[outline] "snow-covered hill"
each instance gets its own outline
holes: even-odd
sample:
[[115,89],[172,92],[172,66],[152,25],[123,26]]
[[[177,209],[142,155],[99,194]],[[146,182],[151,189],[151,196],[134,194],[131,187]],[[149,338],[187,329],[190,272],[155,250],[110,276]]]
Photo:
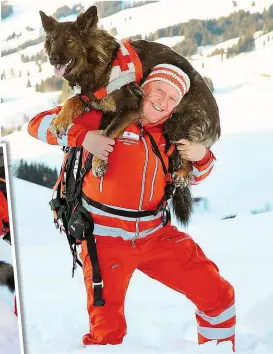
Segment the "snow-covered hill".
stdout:
[[18,320],[10,308],[5,304],[0,301],[0,315],[1,313],[0,320],[0,354],[18,354],[22,353],[20,350],[19,334],[18,327]]
[[[35,85],[45,79],[53,75],[53,68],[48,62],[41,64],[42,69],[41,73],[35,62],[22,63],[21,58],[22,54],[30,56],[40,52],[43,48],[43,44],[38,44],[2,58],[2,72],[6,73],[1,83],[1,91],[2,103],[0,107],[1,121],[3,128],[14,128],[19,127],[38,112],[48,107],[55,106],[58,102],[60,92],[41,93],[35,92]],[[251,53],[244,53],[236,57],[221,62],[221,56],[207,57],[214,49],[226,48],[237,42],[238,37],[211,47],[199,48],[200,55],[195,56],[192,64],[199,72],[212,78],[216,91],[216,95],[232,88],[242,87],[251,80],[253,84],[272,84],[272,55],[273,32],[268,34],[256,33],[255,43],[257,50]],[[155,26],[155,30],[163,26],[162,17],[170,25],[176,23],[176,16],[180,23],[193,17],[198,18],[216,17],[222,14],[228,14],[233,11],[242,8],[252,11],[261,11],[273,2],[268,0],[260,0],[254,7],[247,1],[237,1],[238,5],[235,9],[230,1],[226,0],[220,3],[214,0],[206,2],[205,10],[201,13],[203,3],[199,0],[195,0],[187,4],[183,1],[176,1],[168,2],[164,0],[160,2],[123,10],[111,16],[101,19],[104,28],[109,29],[118,25],[123,27],[116,37],[127,37],[133,30],[138,31],[140,27],[133,22],[141,22],[141,28],[147,35],[146,26]],[[15,14],[1,23],[2,49],[10,42],[5,40],[5,32],[10,35],[18,26],[22,29],[29,25],[42,31],[38,10],[41,6],[37,4],[30,7],[27,3],[17,1],[15,7]],[[161,38],[157,41],[171,46],[183,40],[182,36]],[[50,2],[43,5],[43,10],[52,14],[58,5]],[[154,21],[145,20],[146,17],[152,17]],[[175,12],[169,4],[175,5]],[[246,94],[243,87],[242,95]],[[90,2],[83,4],[89,6]],[[60,1],[60,5],[64,3]]]
[[[205,2],[201,0],[193,0],[189,1],[183,0],[163,0],[133,8],[128,8],[100,20],[100,24],[106,29],[116,28],[118,37],[121,38],[138,34],[146,35],[158,29],[180,23],[186,22],[191,19],[201,19],[216,18],[230,14],[232,12],[242,9],[252,12],[261,12],[272,4],[272,0],[259,0],[255,2],[255,6],[251,6],[252,1],[248,0],[237,0],[237,6],[234,8],[232,0],[206,0]],[[22,38],[31,39],[37,38],[42,32],[40,17],[38,11],[42,10],[51,16],[57,8],[64,5],[73,6],[78,2],[71,0],[66,1],[62,0],[55,1],[51,0],[43,3],[35,2],[30,3],[18,0],[9,2],[14,6],[14,15],[2,21],[1,32],[2,50],[8,49],[8,46],[17,45],[15,40],[10,44],[6,40],[13,32],[23,34],[18,38],[18,43],[22,42]],[[89,1],[85,0],[80,2],[86,9],[96,1]],[[36,31],[30,32],[25,30],[28,25]],[[74,20],[75,16],[70,16],[69,20]]]

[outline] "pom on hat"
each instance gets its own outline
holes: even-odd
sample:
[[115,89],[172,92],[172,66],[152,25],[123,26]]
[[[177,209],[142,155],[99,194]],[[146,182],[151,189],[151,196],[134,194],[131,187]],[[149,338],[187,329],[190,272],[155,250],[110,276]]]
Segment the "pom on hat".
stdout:
[[190,80],[188,75],[182,70],[176,66],[175,66],[171,64],[163,64],[155,65],[143,84],[142,83],[142,87],[148,83],[152,81],[161,81],[169,83],[172,86],[177,89],[179,96],[179,102],[188,91],[190,87]]

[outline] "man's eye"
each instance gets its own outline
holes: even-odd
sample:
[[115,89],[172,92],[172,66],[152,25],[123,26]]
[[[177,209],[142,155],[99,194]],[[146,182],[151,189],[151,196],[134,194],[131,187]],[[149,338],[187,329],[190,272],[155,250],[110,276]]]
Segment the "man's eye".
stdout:
[[157,91],[161,93],[164,91],[160,88],[157,88]]
[[71,37],[70,37],[66,40],[70,43],[74,42],[73,41],[73,38]]

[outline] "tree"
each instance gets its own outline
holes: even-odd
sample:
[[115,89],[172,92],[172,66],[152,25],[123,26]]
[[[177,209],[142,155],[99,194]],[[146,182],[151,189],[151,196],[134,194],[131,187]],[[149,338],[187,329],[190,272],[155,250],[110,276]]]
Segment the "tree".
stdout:
[[4,19],[13,14],[13,7],[10,5],[6,3],[8,2],[1,1],[1,19]]
[[27,85],[28,88],[31,87],[31,83],[29,79],[28,78]]
[[58,176],[56,168],[54,169],[49,168],[49,167],[42,163],[29,163],[21,159],[20,162],[15,171],[15,175],[19,178],[25,180],[50,188],[52,188],[57,180]]

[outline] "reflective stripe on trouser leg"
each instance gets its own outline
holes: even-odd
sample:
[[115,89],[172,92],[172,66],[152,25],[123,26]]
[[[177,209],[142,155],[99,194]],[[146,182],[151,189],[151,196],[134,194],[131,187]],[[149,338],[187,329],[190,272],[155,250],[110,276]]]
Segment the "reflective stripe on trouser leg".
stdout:
[[235,326],[233,326],[229,328],[220,328],[214,327],[216,328],[208,327],[202,327],[198,326],[198,333],[209,340],[217,340],[226,339],[234,335],[235,333]]
[[232,347],[235,352],[235,327],[236,319],[235,304],[233,304],[219,314],[215,316],[210,316],[200,311],[196,310],[196,316],[198,324],[197,330],[198,332],[198,339],[200,344],[204,343],[210,340],[217,340],[217,342],[228,341],[232,341]]

